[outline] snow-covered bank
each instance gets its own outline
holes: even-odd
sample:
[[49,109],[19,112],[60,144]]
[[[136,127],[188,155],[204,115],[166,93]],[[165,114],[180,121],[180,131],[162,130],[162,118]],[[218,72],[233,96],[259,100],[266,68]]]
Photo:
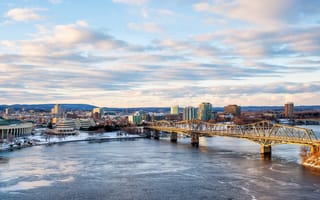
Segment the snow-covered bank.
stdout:
[[75,135],[49,135],[45,134],[41,135],[41,134],[27,136],[27,137],[20,138],[16,138],[15,142],[13,143],[0,143],[0,151],[6,151],[11,150],[28,147],[39,145],[49,145],[54,144],[71,142],[88,141],[95,141],[118,140],[122,140],[139,138],[143,138],[143,136],[129,134],[121,132],[114,132],[94,133],[80,132],[79,134]]

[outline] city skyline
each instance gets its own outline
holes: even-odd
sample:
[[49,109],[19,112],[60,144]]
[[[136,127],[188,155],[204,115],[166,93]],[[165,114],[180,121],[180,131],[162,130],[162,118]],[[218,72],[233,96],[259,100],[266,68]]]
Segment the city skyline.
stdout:
[[82,103],[105,107],[137,107],[178,105],[182,107],[198,105],[202,102],[209,102],[214,106],[222,106],[233,104],[242,106],[283,105],[287,102],[292,102],[296,105],[319,105],[320,93],[320,44],[320,14],[318,10],[320,2],[316,1],[290,0],[277,0],[263,1],[237,0],[202,1],[192,0],[161,1],[149,0],[120,0],[79,2],[74,0],[47,0],[41,1],[31,0],[15,1],[0,1],[0,104],[75,103]]

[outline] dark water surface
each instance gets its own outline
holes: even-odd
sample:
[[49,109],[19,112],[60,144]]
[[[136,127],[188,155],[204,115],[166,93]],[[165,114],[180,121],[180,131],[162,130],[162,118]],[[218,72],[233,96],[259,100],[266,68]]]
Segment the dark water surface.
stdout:
[[0,199],[17,199],[32,200],[43,199],[47,200],[54,199],[161,199],[181,199],[185,200],[206,199],[302,199],[320,199],[320,174],[304,168],[299,163],[300,146],[291,145],[281,145],[273,147],[272,160],[262,160],[260,153],[260,146],[249,141],[230,138],[215,137],[211,138],[201,138],[199,148],[194,148],[189,144],[190,138],[180,139],[177,144],[170,143],[166,138],[159,141],[144,139],[140,139],[133,141],[118,141],[98,143],[79,142],[48,146],[38,146],[10,152],[0,152]]

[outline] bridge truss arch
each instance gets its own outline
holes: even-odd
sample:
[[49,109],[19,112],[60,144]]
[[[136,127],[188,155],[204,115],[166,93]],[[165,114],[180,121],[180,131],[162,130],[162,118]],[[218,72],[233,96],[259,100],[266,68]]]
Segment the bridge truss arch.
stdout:
[[199,134],[201,136],[222,136],[240,138],[247,139],[262,145],[285,144],[293,144],[313,146],[320,146],[320,142],[315,134],[312,129],[303,128],[271,123],[271,121],[260,121],[260,122],[242,125],[230,124],[217,124],[209,123],[198,120],[181,121],[177,122],[171,122],[162,120],[154,123],[150,128],[153,128],[162,131],[182,133],[188,134],[195,133]]

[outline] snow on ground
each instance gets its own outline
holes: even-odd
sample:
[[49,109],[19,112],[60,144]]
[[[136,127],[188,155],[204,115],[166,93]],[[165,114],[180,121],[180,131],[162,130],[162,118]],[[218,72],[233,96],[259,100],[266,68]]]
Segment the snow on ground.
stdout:
[[[74,135],[58,135],[38,134],[34,135],[26,136],[22,138],[16,138],[16,142],[11,144],[5,143],[0,143],[0,151],[10,150],[10,149],[14,148],[25,147],[35,145],[40,145],[51,144],[60,143],[71,142],[82,141],[99,140],[118,139],[133,138],[142,137],[138,135],[130,135],[126,133],[122,132],[112,132],[94,133],[82,132],[82,131],[78,133],[80,134]],[[20,145],[17,144],[20,143]]]

